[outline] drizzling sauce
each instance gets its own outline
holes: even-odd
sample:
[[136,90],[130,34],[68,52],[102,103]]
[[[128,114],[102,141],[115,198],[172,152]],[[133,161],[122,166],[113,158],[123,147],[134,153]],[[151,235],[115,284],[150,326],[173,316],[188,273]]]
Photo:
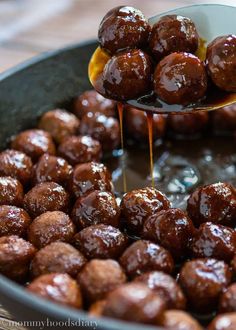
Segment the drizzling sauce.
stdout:
[[152,183],[153,188],[155,185],[154,174],[154,170],[153,153],[153,115],[154,114],[146,112],[147,119],[148,133],[149,145],[149,149],[150,167],[150,172]]
[[120,102],[118,102],[117,109],[118,107],[118,111],[120,126],[121,141],[122,155],[122,166],[123,184],[123,192],[125,192],[127,191],[127,187],[126,170],[125,157],[124,142],[123,125],[123,117],[124,105]]

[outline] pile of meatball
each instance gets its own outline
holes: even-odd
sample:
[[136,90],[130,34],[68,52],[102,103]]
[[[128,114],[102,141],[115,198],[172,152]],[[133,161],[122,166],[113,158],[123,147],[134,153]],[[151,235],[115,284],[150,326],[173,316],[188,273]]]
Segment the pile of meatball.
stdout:
[[103,70],[101,82],[106,97],[117,100],[126,100],[135,99],[153,92],[163,101],[169,104],[177,104],[186,105],[193,104],[205,97],[209,86],[214,86],[224,91],[231,92],[236,92],[236,35],[230,35],[220,36],[213,40],[207,47],[206,58],[204,62],[195,55],[200,46],[200,38],[195,25],[191,19],[177,15],[169,15],[161,17],[159,21],[151,27],[141,11],[132,7],[120,6],[109,11],[103,19],[99,27],[98,36],[100,47],[111,56]]

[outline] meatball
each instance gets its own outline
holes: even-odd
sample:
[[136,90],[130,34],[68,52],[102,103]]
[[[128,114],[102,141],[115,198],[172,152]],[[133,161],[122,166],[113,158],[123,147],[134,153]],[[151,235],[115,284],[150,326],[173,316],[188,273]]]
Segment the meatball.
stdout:
[[76,116],[81,119],[88,113],[99,113],[104,115],[108,117],[114,117],[116,114],[116,102],[112,100],[105,98],[94,90],[88,90],[83,93],[79,96],[74,99],[73,106],[73,110]]
[[234,283],[227,288],[226,291],[222,293],[219,303],[219,309],[220,313],[236,312],[236,283]]
[[181,52],[194,53],[197,51],[199,42],[199,36],[196,29],[195,25],[191,19],[178,15],[167,15],[160,18],[160,19],[157,23],[153,25],[152,29],[149,43],[149,47],[153,55],[158,62],[164,57],[172,53],[177,52]]
[[168,116],[168,121],[167,121],[170,131],[177,134],[187,136],[187,135],[192,136],[192,134],[196,134],[202,132],[207,126],[209,118],[209,116],[207,112],[196,112],[198,113],[188,114],[179,114],[181,115],[173,114]]
[[30,129],[32,130],[27,130],[20,133],[12,140],[11,146],[12,148],[20,151],[25,153],[27,155],[32,158],[33,161],[37,161],[44,153],[49,153],[47,154],[55,155],[56,151],[51,135],[49,133],[42,130],[36,129]]
[[225,35],[227,36],[222,36],[215,39],[208,45],[207,50],[207,54],[206,59],[208,72],[212,80],[217,87],[226,91],[231,92],[236,92],[236,81],[235,77],[236,73],[236,35]]
[[21,206],[23,202],[24,194],[23,187],[19,181],[13,178],[9,177],[0,177],[0,205],[10,205]]
[[108,51],[109,53],[113,54],[121,50],[127,49],[138,48],[142,47],[146,45],[149,37],[150,31],[150,27],[145,17],[141,11],[132,7],[126,6],[119,6],[110,10],[105,16],[101,22],[99,27],[98,34],[98,39],[101,47]]
[[123,320],[128,321],[149,324],[160,324],[161,318],[162,318],[165,307],[164,301],[145,285],[141,283],[129,283],[119,287],[110,293],[108,294],[106,302],[104,306],[102,314],[105,316]]
[[196,259],[185,263],[180,272],[179,280],[185,294],[188,300],[189,306],[194,310],[199,312],[206,313],[212,311],[217,306],[219,298],[224,289],[230,284],[231,280],[231,272],[229,267],[225,262],[214,259],[201,258],[203,259]]
[[145,220],[151,215],[155,214],[164,209],[170,208],[170,203],[165,195],[156,189],[151,187],[148,187],[140,189],[134,190],[125,194],[121,202],[121,217],[125,227],[133,233],[137,235],[141,233]]
[[101,317],[103,312],[104,307],[106,303],[106,299],[97,301],[90,306],[88,313],[90,317]]
[[216,224],[221,224],[225,225],[234,226],[236,218],[236,191],[234,187],[229,184],[220,182],[218,183],[212,184],[197,188],[190,196],[187,202],[187,211],[190,217],[195,224],[198,225],[205,222],[212,222]]
[[62,242],[53,242],[39,250],[32,261],[31,266],[31,274],[33,278],[37,277],[44,274],[51,273],[66,273],[73,277],[76,277],[78,273],[86,263],[86,259],[82,253],[77,250],[69,244]]
[[73,166],[80,163],[84,163],[92,161],[98,161],[100,160],[102,155],[101,150],[101,144],[96,140],[88,136],[72,136],[70,137],[69,137],[60,144],[58,150],[59,155],[67,160]]
[[75,227],[69,216],[64,213],[60,211],[56,211],[52,212],[47,212],[41,215],[34,219],[28,230],[28,240],[38,248],[41,248],[53,242],[57,241],[68,242],[72,241],[73,237],[75,234]]
[[46,154],[44,154],[39,160],[37,164],[35,165],[34,170],[33,180],[35,184],[38,184],[44,182],[54,182],[59,184],[63,186],[67,186],[71,176],[72,172],[72,167],[67,161],[62,158],[53,156]]
[[235,276],[236,274],[236,253],[232,260],[231,265],[233,269]]
[[24,207],[29,214],[33,217],[36,217],[45,212],[50,211],[67,211],[69,203],[69,197],[67,193],[64,188],[56,183],[52,182],[45,182],[39,184],[35,186],[25,195],[24,200]]
[[32,175],[32,171],[33,165],[30,157],[23,153],[18,151],[9,149],[4,151],[0,154],[0,175],[3,176],[10,176],[18,180],[24,185],[28,184],[31,179]]
[[75,247],[85,255],[89,259],[97,258],[100,259],[109,259],[107,258],[115,259],[119,257],[124,251],[128,244],[128,240],[127,236],[118,229],[111,226],[106,225],[102,224],[93,225],[83,229],[83,230],[76,234],[74,238],[74,243]]
[[210,330],[235,330],[236,328],[236,314],[234,313],[227,313],[225,314],[220,315],[216,317],[215,317],[208,327],[207,329]]
[[0,236],[11,235],[25,236],[27,232],[27,228],[28,228],[31,222],[31,219],[26,211],[20,208],[13,206],[7,205],[4,205],[0,206]]
[[151,242],[143,240],[138,240],[128,247],[125,251],[120,258],[120,263],[126,272],[129,277],[133,278],[138,275],[142,274],[149,271],[162,271],[166,273],[172,273],[174,267],[174,263],[171,254],[167,250],[160,246]]
[[46,299],[60,304],[69,306],[75,308],[82,308],[82,298],[79,286],[68,274],[53,273],[51,274],[46,274],[41,276],[37,278],[32,282],[28,285],[27,290],[41,297]]
[[35,247],[30,243],[19,237],[15,235],[10,236],[4,236],[0,238],[0,273],[16,281],[23,282],[28,274],[30,263],[34,256],[36,252]]
[[211,118],[212,125],[214,130],[218,133],[227,132],[232,132],[236,131],[236,104],[231,104],[233,105],[225,106],[225,107],[215,111],[212,111]]
[[169,275],[162,272],[156,271],[145,273],[135,278],[135,282],[141,282],[145,284],[157,294],[165,302],[167,309],[185,309],[186,304],[186,300],[181,288],[177,283],[176,280]]
[[126,282],[126,276],[123,271],[119,264],[114,260],[109,259],[105,260],[93,259],[86,264],[82,270],[78,275],[77,279],[84,297],[87,302],[91,303],[98,300],[104,299],[109,292],[113,290],[117,287]]
[[98,114],[87,113],[89,114],[84,115],[81,121],[80,130],[81,135],[87,134],[100,142],[103,150],[106,151],[111,151],[117,148],[120,144],[120,128],[119,123],[117,119],[112,117],[108,117],[102,114],[96,113]]
[[116,200],[115,196],[110,192],[104,192],[96,190],[82,197],[78,198],[76,202],[72,211],[72,218],[75,224],[80,228],[84,228],[89,226],[98,224],[102,223],[107,225],[111,225],[115,227],[119,227],[119,221],[120,211],[118,206]]
[[142,235],[145,239],[153,241],[158,243],[170,251],[173,257],[180,259],[188,255],[189,245],[195,233],[195,229],[192,222],[185,212],[179,209],[170,209],[168,210],[163,210],[158,213],[151,216],[145,221]]
[[145,53],[141,50],[130,50],[132,51],[122,52],[113,56],[106,64],[104,68],[102,80],[103,80],[103,86],[107,96],[113,99],[118,100],[125,100],[134,99],[147,93],[151,89],[152,71],[152,63],[150,57]]
[[215,224],[208,222],[201,225],[196,235],[193,240],[191,248],[194,257],[208,257],[223,260],[226,262],[230,262],[235,254],[236,252],[236,233],[233,229],[220,225]]
[[167,310],[169,311],[165,311],[160,325],[164,327],[165,329],[174,330],[203,330],[203,329],[197,320],[196,320],[187,313],[182,311],[174,310]]
[[78,131],[80,122],[79,121],[77,117],[73,114],[65,110],[61,109],[54,109],[56,110],[49,111],[44,114],[41,118],[38,125],[39,129],[41,129],[50,133],[54,140],[58,143],[62,143],[64,139],[73,135],[76,135]]
[[194,55],[187,53],[172,53],[159,62],[155,70],[154,77],[154,90],[159,97],[168,104],[176,104],[187,105],[195,102],[204,97],[207,89],[207,76],[205,68],[202,62]]
[[105,165],[101,163],[91,162],[78,165],[74,168],[73,174],[71,178],[71,182],[70,186],[73,193],[77,198],[95,190],[106,191],[112,191],[113,189],[112,178],[111,174]]

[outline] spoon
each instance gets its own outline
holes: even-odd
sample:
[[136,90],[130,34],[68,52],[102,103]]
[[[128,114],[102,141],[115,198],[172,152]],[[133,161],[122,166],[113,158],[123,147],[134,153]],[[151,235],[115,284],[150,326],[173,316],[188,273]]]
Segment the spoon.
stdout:
[[[196,54],[204,61],[206,43],[207,44],[218,36],[236,33],[236,7],[224,5],[208,4],[201,4],[176,9],[153,16],[149,20],[150,25],[155,24],[162,16],[175,14],[191,18],[195,24],[201,38],[200,48]],[[236,103],[236,93],[228,93],[215,88],[207,92],[208,93],[204,99],[196,103],[186,106],[174,104],[175,105],[170,105],[161,100],[152,92],[151,94],[140,97],[138,99],[125,101],[126,104],[144,111],[155,113],[189,113],[199,111],[209,111],[218,109],[231,104]],[[99,47],[98,47],[93,54],[90,61],[88,70],[90,82],[99,93],[106,96],[105,90],[102,85],[101,78],[104,67],[110,58],[109,54],[108,54]]]

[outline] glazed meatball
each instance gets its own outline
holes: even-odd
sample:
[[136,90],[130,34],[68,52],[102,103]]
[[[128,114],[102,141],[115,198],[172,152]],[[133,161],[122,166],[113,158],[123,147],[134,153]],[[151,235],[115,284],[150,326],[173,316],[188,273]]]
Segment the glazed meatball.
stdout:
[[53,273],[51,274],[46,274],[39,277],[29,284],[27,288],[30,292],[48,300],[64,305],[66,305],[75,308],[82,308],[82,298],[79,286],[68,274]]
[[73,106],[73,110],[76,116],[82,120],[83,116],[89,113],[99,113],[104,115],[108,117],[114,117],[116,114],[116,102],[112,100],[105,98],[94,90],[88,90],[83,93],[79,96],[74,99]]
[[24,196],[23,187],[19,181],[13,178],[9,177],[0,177],[0,205],[11,205],[20,206],[23,204],[23,200]]
[[118,206],[116,200],[115,196],[110,192],[104,192],[96,190],[88,194],[83,197],[78,198],[76,202],[72,211],[72,218],[75,224],[80,228],[84,228],[89,226],[98,224],[102,223],[107,225],[111,225],[115,227],[119,227],[119,221],[120,211]]
[[109,259],[107,258],[115,259],[119,257],[124,251],[128,244],[128,240],[127,236],[118,229],[111,226],[106,225],[102,224],[93,225],[83,229],[83,230],[76,234],[74,238],[74,243],[75,247],[85,255],[89,259],[97,258],[100,259]]
[[175,279],[168,275],[162,272],[156,271],[145,273],[135,278],[135,282],[141,282],[145,284],[157,294],[165,302],[167,309],[185,309],[186,301],[185,297],[180,287],[177,283]]
[[0,206],[0,236],[11,235],[25,236],[27,232],[27,228],[28,228],[31,222],[31,219],[26,211],[20,208],[13,206],[7,205],[4,205]]
[[233,104],[229,106],[225,106],[225,107],[215,111],[213,111],[211,115],[212,115],[211,120],[214,131],[221,133],[224,132],[231,132],[236,131],[236,104]]
[[196,259],[185,263],[180,272],[179,280],[185,294],[188,300],[190,308],[194,310],[199,312],[206,313],[212,311],[217,306],[219,298],[224,289],[230,284],[231,280],[231,272],[229,267],[225,262],[214,259],[201,258],[203,259]]
[[156,189],[151,187],[147,187],[140,189],[134,190],[125,194],[121,202],[121,217],[125,227],[130,231],[135,234],[140,234],[142,230],[145,220],[151,215],[155,214],[164,209],[170,208],[170,203],[165,195]]
[[102,114],[97,113],[97,114],[88,113],[88,114],[83,116],[80,127],[80,134],[82,135],[87,134],[100,142],[103,150],[106,151],[111,151],[117,148],[120,144],[120,128],[119,123],[117,119],[112,117],[108,117]]
[[185,212],[179,209],[171,209],[167,210],[163,210],[158,213],[151,216],[144,222],[143,232],[142,236],[146,239],[156,242],[167,249],[171,252],[172,256],[179,260],[188,255],[189,245],[195,233],[195,229],[192,222]]
[[35,186],[25,195],[24,200],[24,207],[29,214],[33,217],[36,217],[45,212],[50,211],[67,211],[69,203],[69,197],[67,193],[64,188],[56,183],[52,182],[45,182],[39,184]]
[[28,238],[30,242],[40,249],[49,244],[56,241],[68,242],[72,241],[73,237],[75,234],[75,227],[69,216],[64,213],[60,211],[56,211],[52,212],[47,212],[41,215],[34,219],[34,220],[30,226],[28,232]]
[[236,233],[233,229],[220,225],[215,224],[208,222],[201,225],[197,233],[193,239],[192,246],[191,245],[192,252],[194,257],[208,257],[223,260],[226,262],[230,262],[235,254],[236,252]]
[[151,87],[152,71],[152,64],[149,56],[141,50],[130,50],[132,51],[122,52],[113,56],[106,64],[104,68],[102,80],[103,80],[103,85],[106,95],[111,98],[117,100],[125,100],[134,99],[140,96],[142,96],[149,91]]
[[62,242],[53,242],[39,250],[32,261],[31,266],[31,274],[33,278],[37,277],[44,274],[51,273],[66,273],[73,277],[76,277],[78,273],[86,263],[86,259],[82,253],[77,250],[69,244]]
[[102,155],[101,150],[101,144],[96,140],[88,136],[72,136],[63,141],[65,142],[60,144],[58,151],[59,155],[67,160],[73,166],[77,164],[84,163],[92,161],[98,161],[100,160]]
[[172,53],[159,62],[155,70],[154,77],[154,90],[159,97],[168,104],[176,104],[187,105],[196,102],[205,96],[207,88],[207,76],[205,68],[202,62],[194,55],[187,53]]
[[14,150],[9,149],[4,151],[0,154],[0,175],[3,176],[10,176],[18,180],[24,185],[28,184],[31,179],[32,175],[32,171],[33,165],[31,159],[25,154],[21,152]]
[[162,271],[166,273],[171,273],[174,267],[174,263],[171,254],[167,250],[160,246],[151,242],[143,240],[138,240],[128,247],[123,254],[120,259],[120,263],[126,272],[129,277],[133,278],[138,275],[142,274],[149,271]]
[[236,81],[235,77],[236,73],[236,35],[225,35],[227,36],[222,36],[215,39],[208,45],[207,50],[207,55],[206,59],[208,72],[212,80],[217,87],[226,91],[231,92],[236,92]]
[[171,132],[175,133],[179,135],[182,135],[186,137],[188,135],[192,136],[192,134],[196,134],[201,132],[207,127],[209,116],[207,112],[197,112],[199,113],[187,114],[182,114],[178,115],[174,114],[168,116],[168,126]]
[[162,319],[160,325],[170,330],[203,330],[203,329],[197,320],[196,320],[187,313],[182,311],[174,310],[169,310],[165,311]]
[[95,190],[106,191],[112,191],[113,189],[112,178],[111,174],[105,165],[101,163],[91,162],[90,163],[86,163],[78,165],[74,168],[70,186],[73,193],[77,198]]
[[54,109],[56,110],[49,111],[44,114],[41,118],[38,125],[39,129],[41,129],[50,133],[54,140],[58,143],[62,143],[65,138],[72,136],[77,134],[79,127],[80,122],[79,121],[75,115],[65,110],[61,109]]
[[220,315],[216,317],[215,317],[208,327],[207,330],[235,330],[236,328],[236,314],[234,313],[228,313]]
[[104,307],[106,303],[106,302],[105,298],[104,300],[100,300],[95,302],[92,304],[91,305],[88,311],[89,316],[92,317],[101,317],[103,312]]
[[14,280],[21,282],[25,280],[29,270],[30,263],[34,256],[36,252],[35,247],[30,243],[19,237],[15,235],[10,236],[4,236],[0,238],[0,273]]
[[236,217],[236,192],[233,186],[228,183],[218,183],[212,184],[197,188],[190,196],[187,203],[187,211],[190,217],[195,224],[198,225],[205,222],[212,222],[216,224],[221,224],[225,225],[234,226]]
[[119,264],[114,260],[109,259],[105,260],[93,259],[86,264],[82,270],[78,275],[77,279],[79,284],[81,288],[82,294],[86,301],[90,303],[99,300],[104,299],[106,295],[117,287],[126,282],[126,276],[123,271]]
[[123,320],[128,321],[149,324],[160,324],[161,319],[163,315],[165,309],[165,305],[162,299],[151,290],[145,285],[141,283],[129,283],[119,287],[110,293],[108,294],[106,302],[104,306],[102,314],[105,316]]
[[195,25],[191,19],[178,15],[167,15],[160,18],[160,19],[157,23],[153,25],[152,29],[149,43],[149,47],[153,55],[158,62],[164,57],[172,53],[177,52],[181,52],[194,53],[197,51],[199,42],[199,36],[196,29]]
[[99,27],[98,34],[98,39],[101,47],[108,51],[109,53],[113,54],[118,51],[126,49],[139,48],[146,45],[148,40],[150,31],[150,27],[145,17],[140,10],[127,6],[120,6],[112,9],[107,13],[101,22]]
[[236,312],[236,283],[234,283],[227,288],[226,291],[222,293],[219,303],[219,309],[220,313]]
[[49,133],[42,130],[36,129],[30,129],[32,130],[27,130],[20,133],[12,140],[11,146],[12,148],[17,150],[23,152],[30,157],[31,157],[34,162],[38,160],[44,153],[49,153],[47,154],[55,155],[56,151],[51,135]]
[[54,182],[59,184],[63,186],[67,186],[71,176],[73,170],[71,165],[65,160],[62,158],[45,154],[39,159],[39,160],[35,166],[34,167],[34,171],[33,180],[34,184],[38,184],[44,182]]

